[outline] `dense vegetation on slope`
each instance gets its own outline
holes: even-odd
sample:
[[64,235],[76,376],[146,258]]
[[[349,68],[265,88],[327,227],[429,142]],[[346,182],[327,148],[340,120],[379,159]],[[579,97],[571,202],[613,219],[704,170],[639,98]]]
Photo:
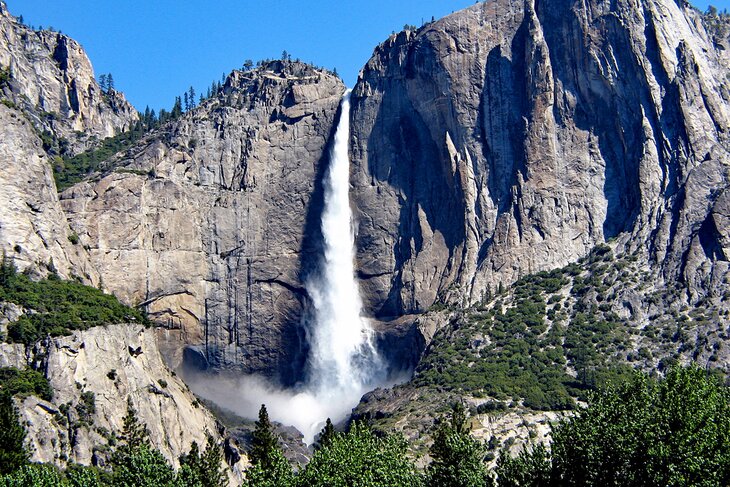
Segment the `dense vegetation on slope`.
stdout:
[[670,285],[654,286],[655,277],[644,270],[635,255],[616,258],[609,246],[599,245],[585,258],[561,269],[527,276],[517,281],[512,287],[472,309],[453,313],[449,324],[437,333],[417,369],[413,383],[418,386],[504,401],[521,401],[525,407],[540,410],[572,409],[576,398],[585,398],[585,392],[611,381],[630,375],[633,368],[664,370],[681,359],[697,360],[704,357],[710,365],[717,363],[728,333],[723,318],[727,314],[720,305],[728,300],[728,296],[709,297],[691,309],[680,296],[680,288]]
[[0,267],[0,302],[14,303],[24,309],[25,313],[16,320],[8,325],[7,341],[30,344],[47,335],[56,336],[69,334],[74,330],[84,330],[94,326],[110,324],[134,322],[147,324],[148,320],[143,313],[120,303],[115,296],[106,294],[98,289],[84,285],[78,282],[62,280],[53,272],[45,279],[34,281],[24,274],[17,272],[11,260],[3,257]]
[[135,142],[141,138],[146,132],[144,127],[139,123],[131,130],[103,140],[95,148],[73,156],[55,157],[53,169],[57,190],[61,191],[81,181],[89,175],[102,169],[105,163],[115,154],[130,147]]
[[12,367],[2,367],[0,370],[0,394],[4,393],[14,396],[19,396],[24,397],[30,395],[36,396],[48,401],[53,400],[53,391],[47,379],[38,371],[31,369],[19,369]]

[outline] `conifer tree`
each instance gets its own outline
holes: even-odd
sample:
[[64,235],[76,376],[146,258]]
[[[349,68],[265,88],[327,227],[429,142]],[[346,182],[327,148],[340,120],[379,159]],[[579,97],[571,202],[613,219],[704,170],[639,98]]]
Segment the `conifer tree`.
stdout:
[[259,412],[258,419],[255,424],[255,429],[252,439],[252,448],[249,457],[252,464],[261,466],[268,469],[272,464],[272,453],[279,448],[278,438],[270,421],[266,407],[262,405]]
[[216,444],[212,435],[208,434],[205,452],[201,453],[197,442],[193,442],[189,453],[180,457],[180,463],[181,467],[178,476],[178,483],[186,486],[215,487],[226,487],[228,484],[228,480],[224,470],[221,467],[223,459],[222,452],[220,446]]
[[465,408],[461,403],[457,403],[452,407],[451,418],[447,421],[442,419],[434,435],[434,442],[430,450],[430,454],[433,459],[427,470],[428,485],[442,487],[474,487],[488,485],[490,478],[483,460],[486,449],[482,443],[471,437],[467,423],[467,417]]
[[401,435],[387,435],[383,437],[375,435],[365,423],[355,421],[346,433],[335,432],[328,444],[317,449],[311,460],[297,476],[297,485],[311,487],[385,486],[392,487],[417,487],[422,485],[422,478],[406,454],[407,444]]
[[139,422],[136,415],[136,411],[134,408],[130,398],[127,399],[127,411],[123,421],[123,426],[119,439],[123,444],[131,447],[140,445],[148,442],[148,431],[145,425]]
[[25,428],[20,424],[17,410],[13,402],[11,395],[5,391],[0,391],[0,474],[6,474],[16,470],[28,463],[29,455],[24,446],[24,442],[26,434]]
[[317,444],[317,448],[322,448],[327,446],[331,444],[335,434],[335,430],[330,418],[327,418],[325,425],[320,433]]
[[265,405],[261,405],[259,416],[252,438],[252,446],[249,456],[252,466],[246,473],[246,486],[273,487],[286,487],[294,484],[294,474],[280,447],[279,442],[269,418]]
[[172,107],[171,117],[174,119],[179,118],[182,114],[182,103],[181,96],[180,98],[179,96],[175,98],[175,102],[173,108]]
[[228,485],[228,480],[224,470],[221,467],[223,460],[223,454],[221,446],[216,443],[212,435],[208,434],[207,439],[206,448],[204,452],[201,456],[201,479],[203,487],[224,487]]

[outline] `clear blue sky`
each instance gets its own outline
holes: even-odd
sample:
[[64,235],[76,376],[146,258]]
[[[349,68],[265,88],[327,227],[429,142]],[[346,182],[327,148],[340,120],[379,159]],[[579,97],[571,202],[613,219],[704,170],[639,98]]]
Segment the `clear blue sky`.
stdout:
[[[79,41],[89,54],[97,75],[112,72],[117,86],[140,111],[147,105],[156,110],[161,107],[170,108],[175,97],[192,85],[198,93],[223,74],[240,67],[246,59],[279,58],[286,49],[293,57],[338,71],[348,85],[353,86],[359,70],[369,58],[374,47],[392,32],[401,30],[404,24],[417,25],[473,4],[474,0],[221,0],[211,1],[189,0],[7,0],[9,11],[15,15],[23,15],[26,23],[58,29]],[[695,0],[695,5],[704,10],[710,2],[720,9],[730,8],[730,0]]]

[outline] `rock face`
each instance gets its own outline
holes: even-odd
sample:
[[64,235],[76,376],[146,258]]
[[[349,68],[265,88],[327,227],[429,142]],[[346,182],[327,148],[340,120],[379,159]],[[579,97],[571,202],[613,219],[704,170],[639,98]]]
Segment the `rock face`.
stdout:
[[42,148],[42,143],[31,123],[21,111],[0,104],[0,167],[0,248],[8,258],[12,258],[18,269],[43,275],[52,267],[63,277],[68,278],[76,274],[90,283],[98,283],[98,275],[89,262],[85,250],[79,245],[73,245],[72,232],[68,225],[56,190],[49,158]]
[[19,409],[26,423],[27,440],[32,452],[32,461],[63,465],[66,461],[87,464],[103,462],[109,449],[109,439],[121,432],[128,399],[135,409],[139,420],[147,426],[152,444],[175,466],[181,454],[188,453],[192,440],[204,446],[207,432],[218,438],[218,427],[212,415],[198,403],[185,384],[166,367],[159,352],[154,331],[145,329],[139,325],[117,325],[76,332],[71,336],[52,339],[30,351],[23,351],[23,345],[1,344],[0,356],[15,362],[2,364],[18,367],[31,365],[43,371],[54,391],[52,403],[32,396],[24,400]]
[[305,296],[303,281],[317,254],[322,193],[318,183],[327,160],[327,147],[344,87],[338,78],[300,63],[274,62],[251,72],[235,72],[227,79],[222,93],[142,141],[116,164],[119,169],[96,182],[82,183],[62,193],[62,203],[74,229],[103,278],[105,286],[130,303],[144,304],[152,316],[178,331],[167,332],[174,361],[178,363],[185,343],[201,346],[189,352],[199,365],[265,373],[286,383],[298,380],[304,358],[300,325]]
[[80,152],[96,140],[111,136],[127,128],[137,120],[137,111],[117,92],[103,93],[96,82],[90,62],[79,44],[62,34],[48,31],[35,31],[19,23],[8,11],[4,3],[0,2],[0,69],[3,73],[0,83],[0,97],[4,101],[0,107],[0,184],[0,249],[13,259],[19,268],[43,275],[51,268],[67,279],[75,275],[92,284],[98,283],[98,275],[89,262],[84,249],[77,245],[59,203],[52,172],[54,161],[45,151],[47,143],[69,154]]
[[357,260],[367,308],[379,318],[424,311],[438,299],[473,304],[500,283],[509,284],[522,274],[559,267],[582,256],[597,243],[616,238],[641,251],[662,269],[665,278],[686,280],[693,296],[705,294],[726,275],[730,238],[727,218],[729,86],[720,47],[711,42],[698,11],[670,0],[622,1],[583,1],[498,0],[481,3],[413,32],[401,32],[379,46],[365,67],[352,95],[353,200],[358,212]]
[[[641,253],[666,281],[681,280],[692,303],[724,286],[730,249],[727,150],[730,113],[725,30],[707,31],[700,13],[674,0],[553,0],[494,0],[476,5],[418,30],[398,33],[379,46],[363,70],[352,97],[352,197],[357,219],[357,266],[367,312],[376,318],[390,356],[413,365],[435,325],[414,323],[415,317],[439,301],[469,305],[524,274],[559,267],[584,255],[598,243],[617,238],[619,248]],[[307,348],[301,321],[307,302],[304,284],[319,254],[322,175],[344,85],[336,77],[299,63],[274,62],[252,71],[232,73],[221,94],[151,134],[114,160],[112,172],[64,191],[60,208],[46,187],[53,187],[37,137],[16,109],[0,106],[3,128],[16,142],[1,156],[15,165],[30,157],[30,179],[18,172],[3,174],[1,243],[26,266],[48,263],[95,283],[99,274],[105,287],[130,304],[144,304],[153,318],[168,324],[163,347],[176,365],[185,357],[202,367],[262,373],[289,385],[300,379]],[[0,48],[0,64],[12,68],[3,93],[41,128],[68,139],[73,151],[86,145],[75,129],[100,138],[128,126],[136,116],[115,92],[102,96],[79,45],[60,34],[31,31],[17,22],[0,6],[0,28],[7,41]]]
[[60,33],[45,30],[35,31],[21,24],[9,13],[5,4],[0,1],[0,67],[10,73],[9,81],[0,86],[0,94],[24,110],[40,131],[47,130],[61,140],[68,153],[79,153],[96,140],[113,136],[122,131],[129,129],[138,118],[136,110],[127,102],[122,94],[113,90],[104,94],[95,79],[92,66],[82,47],[74,40]]

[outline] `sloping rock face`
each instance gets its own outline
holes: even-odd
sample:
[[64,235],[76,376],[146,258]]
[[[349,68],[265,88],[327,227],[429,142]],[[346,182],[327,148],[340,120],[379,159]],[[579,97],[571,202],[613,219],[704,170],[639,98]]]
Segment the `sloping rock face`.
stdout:
[[74,332],[72,336],[50,339],[25,352],[23,345],[0,344],[0,357],[4,357],[4,364],[17,367],[31,366],[43,371],[54,391],[53,401],[49,402],[32,396],[24,399],[19,409],[25,422],[33,461],[63,465],[67,462],[86,464],[102,464],[110,448],[109,440],[122,431],[128,399],[136,411],[137,418],[148,427],[151,442],[175,466],[180,455],[188,453],[192,441],[205,446],[207,432],[219,438],[219,427],[210,413],[198,403],[185,384],[165,366],[158,348],[155,333],[138,325],[117,325]]
[[21,111],[0,104],[0,189],[0,251],[13,260],[18,269],[43,276],[53,268],[61,277],[70,278],[75,274],[90,283],[98,283],[98,276],[82,246],[73,244],[73,234],[69,227],[56,190],[49,158],[43,149],[41,141],[31,123]]
[[142,141],[116,163],[117,170],[95,182],[81,183],[63,193],[61,203],[108,289],[127,302],[145,305],[153,318],[167,323],[172,330],[166,334],[174,363],[179,363],[185,343],[201,346],[187,353],[200,366],[264,373],[287,384],[299,379],[305,354],[300,323],[306,298],[303,282],[318,253],[322,191],[318,186],[327,158],[327,147],[344,87],[338,78],[300,63],[274,62],[252,72],[235,72],[227,79],[222,93]]
[[478,4],[414,32],[401,32],[378,47],[363,71],[352,97],[353,200],[358,213],[357,260],[367,308],[379,318],[424,311],[438,299],[472,304],[497,287],[530,272],[559,267],[584,255],[597,243],[615,238],[648,257],[664,279],[686,281],[692,300],[723,284],[730,242],[728,231],[728,133],[730,88],[720,46],[710,40],[698,11],[670,0],[627,1],[497,0]]
[[119,92],[103,94],[96,82],[90,62],[79,44],[62,34],[48,31],[35,31],[19,23],[8,11],[4,3],[0,1],[0,69],[3,73],[0,83],[0,141],[0,250],[13,259],[18,269],[42,275],[53,269],[66,279],[76,275],[89,284],[97,284],[99,279],[84,250],[76,241],[60,206],[51,166],[57,162],[46,153],[47,145],[53,145],[55,150],[71,154],[80,152],[95,141],[118,133],[126,129],[138,119],[137,113]]
[[0,68],[9,70],[10,78],[0,89],[0,94],[25,111],[40,131],[48,131],[63,141],[63,149],[70,153],[79,153],[95,141],[115,135],[130,128],[138,118],[137,112],[121,93],[112,90],[108,93],[103,93],[95,79],[92,66],[82,47],[74,40],[60,33],[49,31],[35,31],[21,24],[9,13],[5,4],[0,2]]

